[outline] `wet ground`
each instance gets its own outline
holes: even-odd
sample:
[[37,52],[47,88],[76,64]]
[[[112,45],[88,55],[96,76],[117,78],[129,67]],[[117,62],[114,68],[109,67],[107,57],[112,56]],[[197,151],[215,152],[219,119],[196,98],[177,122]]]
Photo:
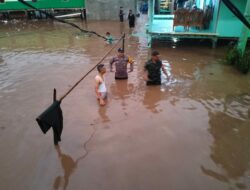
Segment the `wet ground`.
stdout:
[[[62,103],[64,118],[64,129],[60,146],[54,148],[51,130],[44,136],[34,119],[52,102],[52,88],[58,89],[58,97],[68,89],[101,58],[110,47],[100,38],[81,34],[75,29],[63,24],[44,21],[14,21],[0,24],[0,147],[1,155],[0,188],[4,190],[18,189],[23,190],[65,189],[108,190],[192,190],[196,189],[209,190],[221,190],[250,189],[250,76],[240,74],[232,68],[220,63],[225,53],[225,47],[212,48],[208,45],[175,44],[155,43],[153,48],[158,50],[171,75],[171,80],[158,87],[146,87],[143,78],[143,64],[149,58],[150,50],[146,46],[147,42],[144,32],[145,18],[139,18],[135,31],[129,31],[128,27],[117,22],[98,22],[78,23],[81,27],[104,34],[108,31],[118,38],[122,32],[126,31],[126,53],[134,58],[136,62],[135,69],[127,81],[114,81],[114,73],[107,73],[106,81],[109,92],[109,101],[106,107],[99,107],[94,94],[94,77],[97,72],[92,72]],[[114,50],[104,62],[108,67],[108,60],[117,53]]]

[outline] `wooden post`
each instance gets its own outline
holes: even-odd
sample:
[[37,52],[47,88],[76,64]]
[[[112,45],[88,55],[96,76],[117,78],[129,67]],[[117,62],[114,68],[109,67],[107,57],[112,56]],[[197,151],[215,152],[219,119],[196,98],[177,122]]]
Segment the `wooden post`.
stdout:
[[54,103],[57,99],[57,93],[55,88],[54,87],[53,94],[53,101]]
[[[216,33],[219,20],[220,14],[221,9],[220,11],[221,5],[221,0],[218,1],[220,2],[217,3],[215,8],[214,9],[213,17],[215,17],[216,18],[214,23],[213,24],[213,32]],[[210,22],[211,24],[211,21]]]
[[[250,35],[250,31],[243,23],[243,25],[240,37],[238,43],[238,47],[237,45],[238,49],[243,53],[241,54],[244,54],[248,39],[249,33]],[[247,0],[245,11],[245,16],[248,21],[250,21],[250,0]]]
[[212,47],[213,49],[217,47],[217,41],[218,41],[217,37],[214,37],[212,40]]
[[149,34],[147,34],[147,44],[148,48],[151,48],[152,44],[152,36]]
[[83,12],[83,16],[85,21],[87,21],[87,17],[86,10],[84,7]]
[[125,53],[125,33],[123,33],[122,48]]
[[84,19],[83,10],[83,9],[80,9],[81,16],[80,14],[80,17],[82,21]]
[[27,10],[23,11],[25,12],[25,17],[27,20],[28,16],[28,11]]

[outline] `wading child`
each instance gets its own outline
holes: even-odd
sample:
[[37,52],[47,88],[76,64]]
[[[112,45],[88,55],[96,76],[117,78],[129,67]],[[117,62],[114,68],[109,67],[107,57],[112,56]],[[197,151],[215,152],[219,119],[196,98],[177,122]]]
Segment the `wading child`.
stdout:
[[106,73],[106,69],[103,64],[99,64],[97,67],[98,73],[98,75],[96,75],[95,80],[95,92],[100,105],[103,106],[106,104],[107,94],[107,89],[105,83],[104,74]]
[[106,40],[107,44],[112,44],[113,42],[113,38],[110,33],[111,32],[107,32],[106,35]]

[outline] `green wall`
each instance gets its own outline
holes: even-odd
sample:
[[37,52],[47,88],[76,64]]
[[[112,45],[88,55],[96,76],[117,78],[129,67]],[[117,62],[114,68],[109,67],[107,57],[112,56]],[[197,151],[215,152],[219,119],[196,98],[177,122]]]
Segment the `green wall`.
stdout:
[[[216,31],[219,35],[221,37],[239,37],[241,33],[241,30],[243,25],[239,19],[235,16],[233,14],[224,4],[224,3],[221,2],[219,16],[218,23]],[[232,2],[244,15],[247,0],[232,0]]]
[[[85,8],[85,0],[37,0],[37,2],[33,2],[30,0],[26,1],[37,8],[41,9],[60,8]],[[16,0],[17,1],[13,0],[10,1],[6,0],[8,2],[2,3],[0,3],[0,11],[3,10],[24,10],[31,9]]]

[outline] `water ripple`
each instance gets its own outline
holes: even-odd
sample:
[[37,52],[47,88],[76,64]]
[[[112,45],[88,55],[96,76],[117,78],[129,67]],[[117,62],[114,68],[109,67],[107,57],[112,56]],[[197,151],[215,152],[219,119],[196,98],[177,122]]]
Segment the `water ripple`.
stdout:
[[201,102],[209,111],[214,113],[217,112],[222,112],[226,114],[231,117],[242,120],[246,120],[250,118],[250,93],[244,93],[246,94],[242,94],[235,96],[227,96],[223,99],[220,99],[212,98],[208,100],[201,100]]

